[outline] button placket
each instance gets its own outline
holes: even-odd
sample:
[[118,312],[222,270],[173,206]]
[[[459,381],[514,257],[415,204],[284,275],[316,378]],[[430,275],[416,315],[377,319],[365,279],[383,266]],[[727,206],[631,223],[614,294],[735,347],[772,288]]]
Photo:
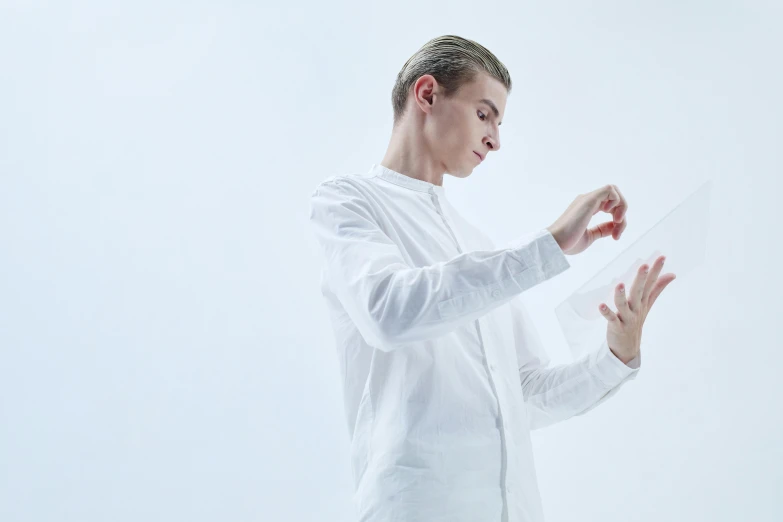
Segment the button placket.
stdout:
[[457,238],[452,228],[447,219],[438,199],[437,195],[432,187],[429,191],[431,198],[432,202],[446,227],[451,235],[452,238],[459,252],[462,253],[463,251]]

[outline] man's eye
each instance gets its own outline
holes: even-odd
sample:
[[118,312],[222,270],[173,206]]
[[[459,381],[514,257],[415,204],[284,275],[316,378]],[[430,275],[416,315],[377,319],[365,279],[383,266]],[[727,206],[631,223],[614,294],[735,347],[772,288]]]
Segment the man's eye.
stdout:
[[[481,111],[477,111],[479,115],[480,113],[485,119],[486,117]],[[484,122],[484,119],[480,118],[482,122],[483,120]]]

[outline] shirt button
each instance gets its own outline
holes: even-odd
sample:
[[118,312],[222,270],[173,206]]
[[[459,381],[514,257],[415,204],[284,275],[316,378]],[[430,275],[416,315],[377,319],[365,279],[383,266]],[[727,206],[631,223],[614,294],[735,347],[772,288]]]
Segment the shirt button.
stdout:
[[498,298],[501,294],[501,291],[498,289],[496,289],[491,292],[492,297]]
[[490,370],[494,372],[496,368],[494,364],[490,364],[489,366]]

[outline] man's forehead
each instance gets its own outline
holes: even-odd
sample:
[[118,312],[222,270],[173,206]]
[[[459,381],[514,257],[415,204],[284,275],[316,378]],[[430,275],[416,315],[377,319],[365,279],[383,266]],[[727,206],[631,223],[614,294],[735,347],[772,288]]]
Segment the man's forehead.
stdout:
[[493,102],[500,103],[505,99],[506,90],[502,83],[495,78],[484,74],[479,80],[473,82],[471,90],[472,94],[480,99],[484,98],[492,100]]

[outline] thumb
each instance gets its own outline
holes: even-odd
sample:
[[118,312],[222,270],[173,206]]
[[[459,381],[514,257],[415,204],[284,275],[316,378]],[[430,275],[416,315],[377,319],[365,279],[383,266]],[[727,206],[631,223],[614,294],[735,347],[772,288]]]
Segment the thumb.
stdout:
[[612,221],[601,224],[588,230],[590,240],[589,242],[591,243],[600,238],[611,236],[613,231],[615,227],[615,223]]

